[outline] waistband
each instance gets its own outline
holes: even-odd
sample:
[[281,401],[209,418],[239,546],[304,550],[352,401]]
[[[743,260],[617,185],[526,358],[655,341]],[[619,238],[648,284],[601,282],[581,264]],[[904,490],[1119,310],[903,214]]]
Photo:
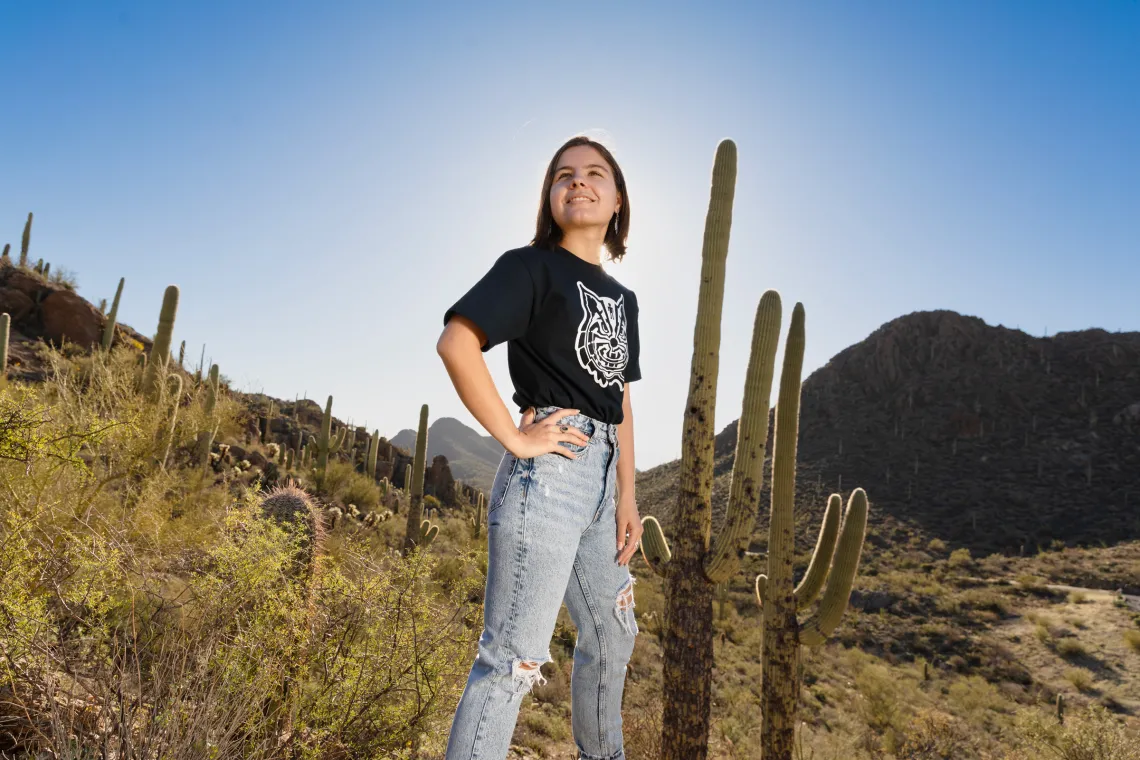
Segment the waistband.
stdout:
[[[613,423],[608,423],[581,413],[565,415],[562,419],[562,424],[571,425],[579,429],[593,440],[603,440],[616,441],[617,435],[617,425]],[[552,406],[535,407],[535,421],[541,420],[561,407]]]

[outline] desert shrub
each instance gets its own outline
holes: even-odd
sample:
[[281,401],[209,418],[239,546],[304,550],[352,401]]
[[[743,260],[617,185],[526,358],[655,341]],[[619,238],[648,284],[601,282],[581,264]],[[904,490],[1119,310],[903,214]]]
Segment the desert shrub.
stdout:
[[1140,760],[1140,733],[1122,724],[1101,707],[1093,707],[1086,711],[1070,711],[1062,725],[1039,710],[1026,710],[1019,714],[1014,739],[1018,747],[1008,756],[1008,760],[1040,760],[1047,757],[1056,760]]
[[968,730],[960,721],[941,713],[926,711],[922,711],[908,724],[906,736],[893,756],[898,760],[959,760],[966,757],[973,757],[977,751],[977,747]]
[[1086,693],[1092,690],[1094,680],[1091,673],[1087,669],[1081,668],[1071,668],[1066,671],[1064,675],[1067,681],[1082,693]]
[[1123,635],[1126,644],[1130,647],[1132,651],[1140,654],[1140,631],[1132,630],[1126,630]]
[[[305,543],[302,534],[261,518],[257,496],[226,472],[197,466],[197,431],[217,425],[219,438],[239,432],[237,403],[223,393],[211,419],[204,414],[203,393],[187,375],[179,398],[165,392],[155,403],[138,394],[137,349],[120,345],[113,352],[74,357],[46,348],[47,379],[42,385],[11,384],[0,393],[0,628],[0,755],[80,757],[80,748],[98,747],[110,757],[316,757],[318,752],[343,757],[393,757],[409,748],[438,753],[474,651],[472,620],[482,575],[459,568],[445,589],[433,581],[437,558],[429,551],[404,558],[377,547],[375,531],[340,530],[332,547],[295,562]],[[171,434],[171,411],[178,403],[178,423]]]
[[957,569],[967,568],[973,565],[973,561],[969,549],[965,548],[960,548],[952,551],[946,563],[951,567]]
[[1087,656],[1088,652],[1086,646],[1075,637],[1068,636],[1056,640],[1054,647],[1055,651],[1061,656],[1067,659],[1078,659]]
[[[378,509],[380,502],[379,487],[371,478],[351,470],[343,478],[333,493],[334,498],[344,504],[355,504],[361,512],[368,512]],[[340,465],[346,463],[337,463],[340,471]],[[331,461],[329,466],[331,469],[333,465]]]
[[1088,598],[1086,593],[1079,591],[1075,591],[1068,594],[1068,602],[1074,604],[1082,604],[1087,602]]
[[927,550],[933,553],[940,554],[946,552],[946,545],[944,541],[938,538],[932,538],[927,545]]

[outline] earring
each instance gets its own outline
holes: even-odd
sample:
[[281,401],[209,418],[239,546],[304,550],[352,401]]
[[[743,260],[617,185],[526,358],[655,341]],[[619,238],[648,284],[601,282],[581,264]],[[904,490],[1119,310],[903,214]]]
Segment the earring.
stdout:
[[615,236],[619,235],[619,227],[618,229],[619,217],[615,211],[613,226],[613,231]]

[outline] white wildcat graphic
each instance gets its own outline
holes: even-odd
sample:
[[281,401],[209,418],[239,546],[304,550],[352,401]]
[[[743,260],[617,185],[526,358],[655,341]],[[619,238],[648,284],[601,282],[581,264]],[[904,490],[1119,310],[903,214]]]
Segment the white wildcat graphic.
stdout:
[[576,354],[580,365],[589,372],[597,383],[603,387],[617,383],[619,390],[624,390],[624,370],[627,365],[629,357],[627,341],[627,323],[624,305],[624,294],[615,300],[595,293],[578,280],[577,284],[584,316],[578,327],[575,342]]

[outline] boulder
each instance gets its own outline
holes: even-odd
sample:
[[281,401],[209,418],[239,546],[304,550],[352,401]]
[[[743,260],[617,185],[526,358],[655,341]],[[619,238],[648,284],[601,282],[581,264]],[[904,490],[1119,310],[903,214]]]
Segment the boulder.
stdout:
[[43,336],[58,345],[67,340],[87,350],[101,341],[104,318],[93,305],[77,294],[67,289],[51,291],[42,301]]
[[32,313],[34,302],[30,296],[18,289],[9,287],[0,287],[0,313],[8,313],[11,317],[13,323],[19,323]]

